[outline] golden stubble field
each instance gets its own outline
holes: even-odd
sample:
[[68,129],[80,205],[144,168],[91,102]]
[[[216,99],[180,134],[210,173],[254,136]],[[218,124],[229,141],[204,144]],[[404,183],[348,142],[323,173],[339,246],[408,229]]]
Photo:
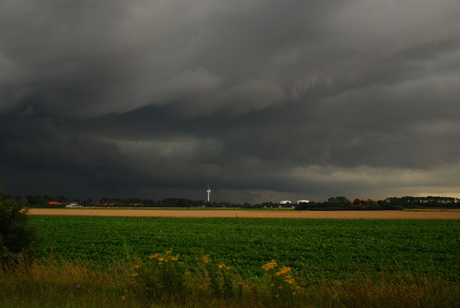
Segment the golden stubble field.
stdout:
[[215,209],[210,210],[202,209],[117,209],[111,208],[107,209],[103,208],[79,208],[77,209],[30,209],[29,214],[34,215],[80,216],[116,216],[139,217],[166,217],[189,218],[279,218],[302,219],[421,219],[428,220],[432,219],[439,220],[460,220],[460,210],[430,210],[408,211],[304,211],[268,209],[264,210]]

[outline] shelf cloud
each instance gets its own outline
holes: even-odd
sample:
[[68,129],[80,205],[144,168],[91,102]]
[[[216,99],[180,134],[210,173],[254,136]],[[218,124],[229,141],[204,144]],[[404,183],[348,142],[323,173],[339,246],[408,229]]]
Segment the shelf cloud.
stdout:
[[18,0],[0,2],[0,183],[8,194],[56,194],[75,198],[132,197],[155,199],[178,197],[206,200],[207,183],[211,186],[214,201],[251,202],[308,199],[318,201],[341,195],[351,198],[380,198],[408,195],[438,195],[460,197],[460,56],[460,2],[449,0],[429,2],[409,1],[279,1],[269,0],[245,1],[182,0],[84,1]]

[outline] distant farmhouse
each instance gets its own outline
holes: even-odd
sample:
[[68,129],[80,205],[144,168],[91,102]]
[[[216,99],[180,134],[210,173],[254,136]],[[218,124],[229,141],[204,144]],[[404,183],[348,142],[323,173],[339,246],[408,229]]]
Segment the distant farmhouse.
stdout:
[[[278,203],[282,205],[292,204],[293,203],[289,200],[283,200]],[[304,203],[309,203],[309,200],[297,200],[297,204]]]
[[64,204],[66,208],[82,207],[77,203],[79,202],[63,202],[60,204]]
[[[279,208],[286,207],[290,207],[294,208],[295,207],[292,203],[291,200],[281,200],[278,205]],[[301,199],[303,200],[297,200],[297,204],[305,203],[309,203],[309,200]]]
[[75,201],[69,202],[60,202],[54,201],[50,201],[46,203],[49,205],[55,205],[53,206],[59,205],[63,205],[67,208],[69,208],[82,207],[77,203],[79,202],[73,202]]

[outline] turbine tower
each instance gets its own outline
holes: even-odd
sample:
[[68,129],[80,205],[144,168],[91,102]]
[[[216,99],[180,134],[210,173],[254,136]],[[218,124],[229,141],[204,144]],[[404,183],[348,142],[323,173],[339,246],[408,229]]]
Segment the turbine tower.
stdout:
[[207,202],[210,202],[210,199],[211,191],[209,187],[209,183],[208,185],[207,194]]

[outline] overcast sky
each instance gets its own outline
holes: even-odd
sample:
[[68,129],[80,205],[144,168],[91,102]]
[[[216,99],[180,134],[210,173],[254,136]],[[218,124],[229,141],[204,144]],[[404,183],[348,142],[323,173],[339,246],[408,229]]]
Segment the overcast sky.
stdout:
[[8,194],[56,194],[72,198],[135,197],[158,200],[169,197],[205,199],[208,183],[212,191],[212,201],[251,202],[307,199],[321,202],[332,196],[380,199],[393,196],[460,196],[460,0],[332,0],[328,1],[230,0],[0,0],[0,184]]

